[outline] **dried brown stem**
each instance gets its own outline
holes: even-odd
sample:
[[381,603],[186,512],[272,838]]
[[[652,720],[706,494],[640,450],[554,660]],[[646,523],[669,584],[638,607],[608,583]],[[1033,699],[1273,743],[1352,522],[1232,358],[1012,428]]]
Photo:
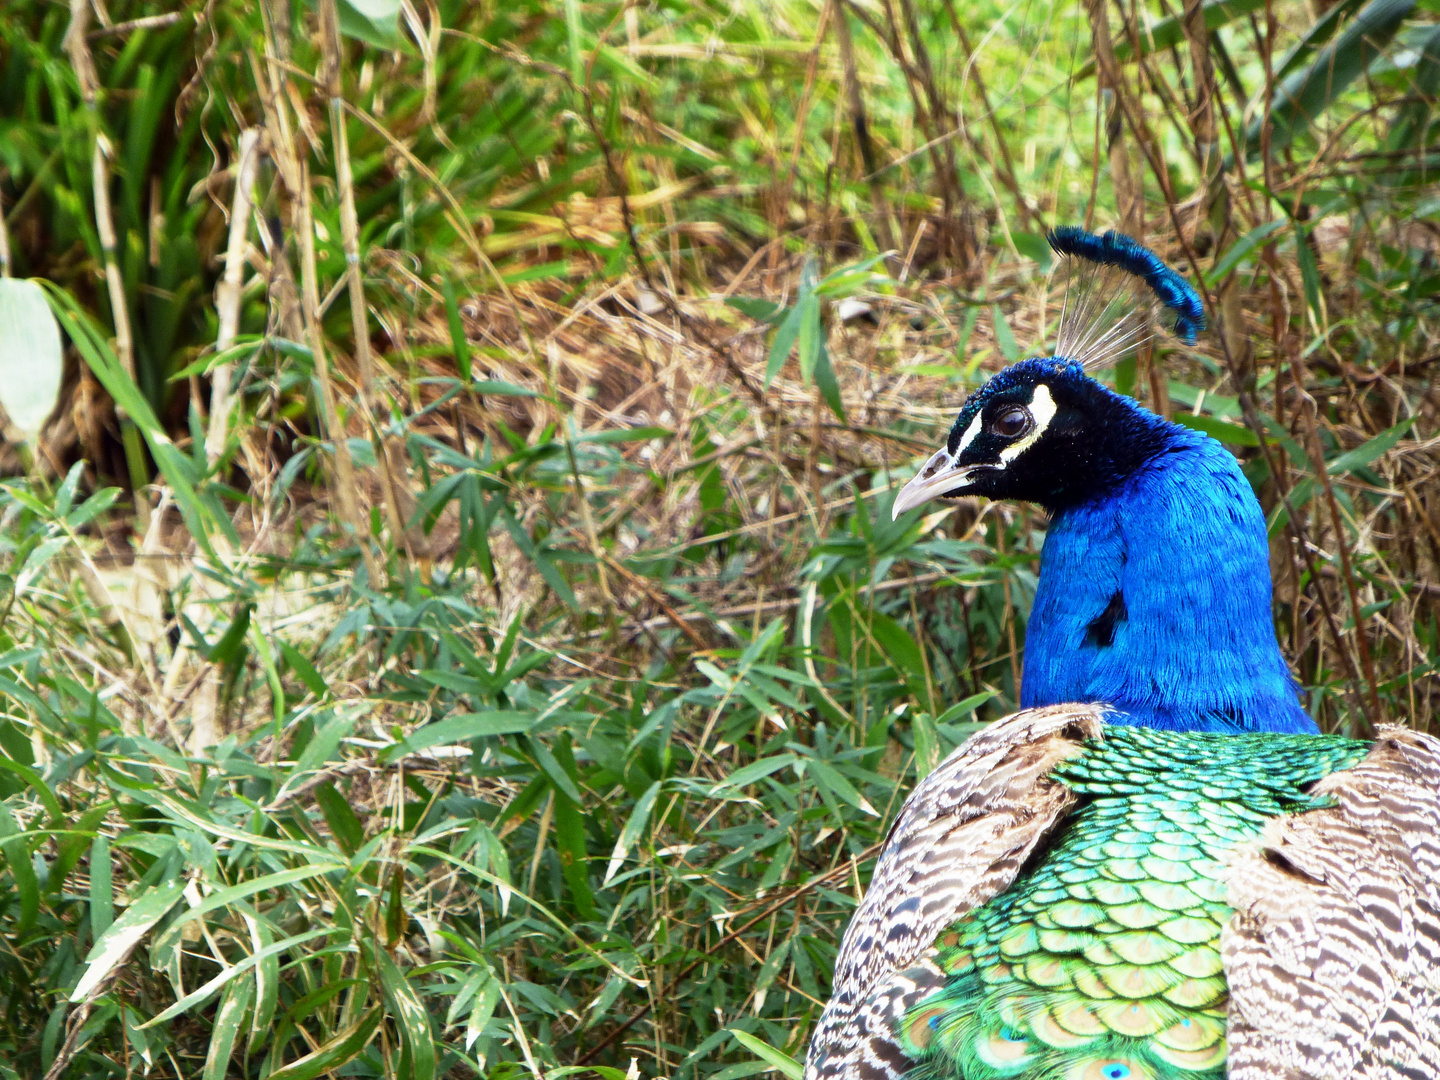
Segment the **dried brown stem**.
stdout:
[[[221,356],[232,346],[238,331],[248,232],[253,206],[252,194],[260,156],[260,130],[248,127],[238,138],[236,150],[235,188],[232,200],[224,273],[216,289],[216,307],[219,326],[215,349]],[[227,361],[217,365],[211,374],[210,416],[206,437],[206,459],[213,465],[223,450],[228,433],[231,405],[231,382],[234,366]]]

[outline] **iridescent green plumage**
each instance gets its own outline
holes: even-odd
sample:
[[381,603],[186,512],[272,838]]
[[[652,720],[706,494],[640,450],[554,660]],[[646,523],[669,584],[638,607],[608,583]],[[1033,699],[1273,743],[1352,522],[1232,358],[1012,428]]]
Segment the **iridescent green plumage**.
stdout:
[[1312,783],[1363,758],[1370,744],[1325,736],[1223,736],[1112,727],[1051,773],[1083,799],[1053,843],[1013,887],[967,914],[939,939],[936,961],[946,976],[944,987],[913,1006],[900,1023],[900,1045],[915,1062],[914,1080],[1161,1080],[1219,1080],[1224,1076],[1227,992],[1220,956],[1220,931],[1232,913],[1226,902],[1225,866],[1235,847],[1257,837],[1267,819],[1320,806],[1306,791]]

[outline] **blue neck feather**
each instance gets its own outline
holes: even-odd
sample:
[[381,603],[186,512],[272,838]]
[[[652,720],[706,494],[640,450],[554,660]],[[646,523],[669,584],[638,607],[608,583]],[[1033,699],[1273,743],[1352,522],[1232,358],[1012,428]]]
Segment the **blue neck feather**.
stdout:
[[1157,452],[1112,487],[1055,507],[1043,551],[1037,593],[1027,629],[1021,703],[1025,707],[1077,701],[1107,702],[1117,709],[1116,722],[1166,729],[1217,732],[1316,733],[1316,725],[1299,704],[1297,689],[1278,647],[1272,618],[1268,544],[1262,512],[1234,457],[1212,438],[1168,422],[1113,394],[1134,413],[1127,419],[1145,432]]

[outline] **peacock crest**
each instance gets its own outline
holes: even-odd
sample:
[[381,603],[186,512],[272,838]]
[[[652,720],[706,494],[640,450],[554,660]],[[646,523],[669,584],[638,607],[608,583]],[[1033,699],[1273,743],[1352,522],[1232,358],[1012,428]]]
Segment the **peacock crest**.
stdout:
[[1101,367],[1155,336],[1147,299],[1156,300],[1174,316],[1173,331],[1182,342],[1192,345],[1206,324],[1202,301],[1193,286],[1142,243],[1112,230],[1098,236],[1075,226],[1061,226],[1048,233],[1050,248],[1063,258],[1066,277],[1055,355],[1075,362],[1090,370]]

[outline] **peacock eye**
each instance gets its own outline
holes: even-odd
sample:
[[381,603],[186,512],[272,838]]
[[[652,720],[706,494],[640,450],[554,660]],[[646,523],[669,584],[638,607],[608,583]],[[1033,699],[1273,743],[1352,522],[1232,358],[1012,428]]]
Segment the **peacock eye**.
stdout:
[[998,436],[1009,439],[1017,438],[1029,431],[1033,424],[1033,420],[1029,411],[1021,406],[1012,406],[1001,411],[992,419],[989,426],[992,433]]

